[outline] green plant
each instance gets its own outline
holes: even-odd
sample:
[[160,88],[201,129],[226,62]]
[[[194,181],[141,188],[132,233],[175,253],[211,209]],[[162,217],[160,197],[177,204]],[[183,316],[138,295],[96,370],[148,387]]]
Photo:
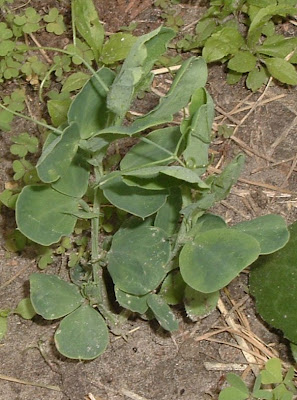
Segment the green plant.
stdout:
[[256,91],[266,82],[270,76],[283,83],[291,85],[297,85],[297,73],[294,66],[297,62],[297,39],[293,37],[289,38],[278,32],[277,25],[281,18],[291,15],[296,15],[296,0],[264,0],[260,1],[250,0],[212,0],[209,8],[197,24],[195,36],[187,35],[178,42],[177,46],[187,51],[193,49],[202,49],[202,55],[208,63],[219,62],[226,63],[228,71],[227,80],[230,84],[238,82],[242,76],[247,74],[246,84],[249,89]]
[[[201,57],[186,60],[176,75],[171,88],[155,109],[128,125],[123,122],[134,98],[152,79],[151,70],[155,62],[164,52],[174,33],[170,28],[159,28],[154,31],[138,38],[117,74],[105,66],[94,73],[71,103],[63,126],[51,127],[36,168],[41,184],[26,185],[19,194],[16,204],[16,218],[18,230],[33,242],[48,246],[72,234],[78,220],[91,220],[91,253],[88,259],[72,261],[70,272],[72,284],[52,275],[36,273],[30,276],[31,303],[36,313],[49,320],[63,318],[55,335],[55,342],[59,351],[69,358],[92,359],[100,355],[108,344],[108,326],[114,333],[120,333],[119,324],[131,312],[153,315],[164,329],[171,331],[178,329],[178,321],[168,305],[184,302],[188,315],[194,319],[211,311],[215,306],[220,290],[262,254],[269,254],[284,246],[288,242],[289,235],[284,219],[275,215],[265,216],[230,227],[219,217],[205,212],[216,202],[226,197],[239,176],[245,158],[240,154],[217,176],[204,177],[209,163],[208,154],[214,110],[212,99],[205,89],[207,70],[205,62]],[[107,236],[103,231],[104,211],[108,205],[125,213],[127,217],[118,230],[104,240],[99,240],[100,235]],[[113,162],[108,162],[107,150],[116,140],[134,136],[136,143],[120,161],[117,156]],[[188,105],[188,111],[179,127],[171,124],[174,115]],[[121,314],[114,314],[110,298],[111,290],[123,310]],[[110,274],[114,287],[110,289],[105,279],[106,274]]]
[[239,376],[232,373],[227,375],[227,381],[231,386],[222,390],[219,396],[219,400],[237,400],[256,399],[279,400],[292,400],[297,391],[293,382],[294,378],[294,368],[290,366],[290,368],[283,378],[281,362],[279,359],[275,358],[267,361],[265,367],[257,377],[251,392],[243,381]]
[[297,258],[297,224],[296,222],[289,227],[290,233],[290,239],[286,246],[275,254],[270,256],[263,257],[252,266],[250,277],[250,286],[251,294],[255,297],[257,310],[264,320],[274,327],[283,331],[284,335],[290,342],[293,356],[297,360],[296,352],[297,338],[296,326],[297,320],[294,305],[297,299],[297,278],[296,274]]

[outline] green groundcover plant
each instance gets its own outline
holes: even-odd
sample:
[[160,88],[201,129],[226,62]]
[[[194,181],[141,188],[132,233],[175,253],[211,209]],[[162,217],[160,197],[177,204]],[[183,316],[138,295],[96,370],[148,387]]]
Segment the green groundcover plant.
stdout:
[[284,35],[280,30],[280,22],[287,16],[293,16],[297,15],[296,0],[212,0],[208,9],[199,21],[196,27],[195,36],[187,35],[177,45],[185,50],[198,48],[202,49],[202,55],[208,63],[217,62],[226,63],[228,72],[227,80],[230,84],[238,82],[243,75],[247,75],[246,84],[249,89],[256,91],[266,82],[270,76],[283,83],[291,85],[297,85],[297,73],[294,65],[297,61],[297,38]]
[[265,367],[256,378],[252,391],[250,391],[244,382],[238,375],[231,373],[227,375],[227,381],[230,386],[222,390],[219,396],[219,400],[245,400],[250,399],[285,400],[292,400],[294,396],[297,392],[294,383],[294,369],[292,366],[283,377],[282,367],[280,359],[274,358],[267,361]]
[[[51,130],[36,166],[39,182],[24,186],[16,201],[16,221],[19,232],[30,240],[43,246],[49,246],[72,234],[80,221],[90,220],[90,257],[81,259],[70,268],[71,283],[51,274],[35,273],[30,276],[30,298],[22,306],[31,308],[27,313],[22,308],[18,313],[32,316],[32,310],[47,320],[62,319],[55,334],[55,343],[59,352],[68,358],[90,360],[102,354],[109,343],[108,328],[116,334],[121,334],[120,324],[134,312],[147,319],[155,318],[164,329],[171,332],[178,329],[178,322],[170,306],[183,303],[189,317],[194,320],[209,313],[216,305],[220,290],[262,254],[270,254],[283,247],[289,239],[289,233],[284,220],[278,215],[268,215],[229,227],[223,219],[206,211],[216,203],[226,197],[242,170],[244,158],[240,153],[225,168],[220,175],[207,176],[208,156],[215,105],[206,90],[207,68],[203,57],[191,57],[184,62],[177,73],[167,94],[153,110],[129,123],[125,118],[136,95],[151,82],[153,75],[151,71],[155,62],[164,52],[174,33],[171,29],[161,27],[136,39],[119,72],[103,67],[94,73],[71,102],[67,115],[67,120],[57,127],[46,125]],[[109,236],[101,230],[104,214],[110,209],[124,213],[125,219],[119,228]],[[109,155],[119,141],[134,137],[135,144],[122,159]],[[171,124],[174,116],[181,111],[183,118],[180,124]],[[116,313],[113,306],[113,297],[121,307],[122,312]],[[7,310],[3,310],[2,317],[7,316]]]

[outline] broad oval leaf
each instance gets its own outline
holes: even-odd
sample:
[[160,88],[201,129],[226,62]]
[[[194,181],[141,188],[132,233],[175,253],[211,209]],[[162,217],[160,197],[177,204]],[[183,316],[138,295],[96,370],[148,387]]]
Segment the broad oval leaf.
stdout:
[[138,38],[128,33],[118,32],[120,33],[115,33],[110,36],[110,38],[103,46],[101,54],[101,60],[103,64],[112,64],[118,61],[125,59],[129,52],[132,46]]
[[245,268],[256,260],[260,253],[260,247],[258,241],[251,236],[233,229],[215,229],[202,233],[196,236],[193,241],[188,242],[183,248],[179,257],[181,273],[184,280],[189,286],[198,291],[205,293],[209,293],[214,292],[226,286],[233,279]]
[[171,271],[164,280],[160,289],[159,294],[166,302],[166,303],[170,305],[174,305],[181,304],[184,296],[184,292],[186,285],[178,269],[174,269],[176,270]]
[[80,133],[78,125],[75,123],[73,123],[65,129],[62,134],[55,139],[45,148],[44,148],[41,156],[38,161],[36,167],[38,175],[41,180],[46,183],[50,183],[55,181],[62,175],[65,170],[69,166],[75,155],[77,151],[80,138]]
[[228,68],[232,70],[237,72],[242,73],[248,72],[253,70],[256,64],[257,60],[257,59],[253,54],[248,51],[239,51],[239,52],[235,54],[233,58],[232,57],[228,63]]
[[147,300],[147,296],[149,295],[138,296],[126,293],[121,290],[115,286],[115,293],[116,299],[121,306],[133,312],[136,312],[140,314],[144,314],[147,310],[148,309]]
[[281,58],[269,58],[271,59],[266,59],[265,62],[267,68],[270,74],[275,78],[281,82],[284,83],[291,85],[297,85],[297,73],[295,67],[289,62]]
[[105,321],[99,313],[89,305],[83,305],[62,320],[55,334],[55,343],[58,350],[61,354],[71,359],[86,360],[90,360],[94,359],[104,352],[109,342],[108,331]]
[[232,227],[233,229],[237,229],[252,236],[259,242],[261,249],[261,254],[269,254],[274,252],[280,249],[285,246],[289,239],[289,232],[285,220],[281,216],[272,214],[270,215],[261,216],[250,221],[245,221],[238,224]]
[[70,214],[78,212],[78,200],[60,193],[46,185],[31,185],[24,188],[18,197],[16,205],[16,220],[18,228],[24,235],[34,242],[47,246],[57,242],[64,236],[70,235],[73,231],[77,218],[75,215]]
[[180,216],[180,211],[182,207],[182,198],[181,191],[178,187],[170,188],[169,195],[165,203],[158,211],[154,222],[154,226],[161,228],[170,236],[175,233],[177,229]]
[[219,297],[219,291],[214,292],[210,293],[203,293],[195,290],[187,285],[185,289],[184,296],[184,303],[186,312],[189,318],[193,321],[197,321],[201,317],[207,316],[209,314],[214,310],[217,304]]
[[177,330],[178,330],[178,322],[175,317],[173,313],[168,305],[161,296],[155,294],[151,294],[148,296],[147,303],[148,305],[153,312],[157,320],[162,327],[166,330],[171,332]]
[[297,343],[297,329],[296,331],[297,319],[295,305],[297,301],[297,221],[289,227],[290,235],[290,239],[287,245],[274,254],[262,257],[252,266],[250,274],[250,284],[251,294],[255,297],[257,310],[264,320],[272,326],[283,331],[285,336],[292,342]]
[[144,295],[157,288],[166,275],[166,263],[168,262],[170,254],[170,244],[166,235],[162,229],[154,227],[145,226],[137,229],[137,236],[132,229],[130,230],[124,229],[116,233],[114,236],[111,249],[108,255],[108,270],[112,278],[114,283],[118,288],[127,293],[137,295]]
[[[93,134],[106,127],[107,121],[113,114],[107,109],[106,102],[106,98],[107,94],[94,75],[88,81],[73,101],[68,112],[68,121],[70,124],[73,120],[79,125],[81,137],[82,139],[86,139],[92,136]],[[96,74],[104,83],[108,88],[112,83],[115,76],[114,72],[107,68],[101,68]]]
[[90,174],[89,169],[90,169],[83,152],[79,149],[77,153],[74,157],[69,166],[64,170],[59,179],[51,184],[52,187],[59,192],[60,192],[69,196],[81,198],[86,192],[88,187],[89,175]]
[[63,317],[76,309],[82,304],[84,300],[79,291],[78,287],[73,284],[69,283],[54,275],[50,275],[35,273],[30,276],[30,297],[32,305],[37,314],[41,315],[44,319],[51,320]]
[[139,217],[144,218],[157,212],[164,204],[168,195],[168,190],[147,190],[134,186],[130,186],[124,183],[121,176],[118,176],[113,179],[107,179],[105,183],[102,184],[104,195],[112,204],[121,209]]

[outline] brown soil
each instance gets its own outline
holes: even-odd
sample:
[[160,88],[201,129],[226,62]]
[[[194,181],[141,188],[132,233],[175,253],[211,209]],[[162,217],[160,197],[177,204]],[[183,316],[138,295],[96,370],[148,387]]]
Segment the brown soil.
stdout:
[[[9,317],[8,333],[0,345],[0,400],[30,400],[34,399],[63,400],[196,400],[217,399],[226,374],[231,371],[240,373],[244,372],[247,381],[252,381],[254,377],[252,369],[257,367],[242,350],[243,344],[237,344],[236,339],[230,330],[243,326],[247,329],[246,344],[250,346],[249,338],[260,341],[254,343],[253,351],[260,354],[254,360],[261,366],[267,355],[278,354],[285,361],[289,361],[287,343],[280,336],[268,329],[255,313],[253,300],[247,295],[248,276],[244,272],[223,291],[218,309],[207,317],[195,323],[189,321],[180,308],[176,310],[180,323],[179,332],[170,335],[159,329],[156,323],[149,324],[139,319],[128,321],[124,329],[128,333],[126,341],[119,337],[110,336],[110,346],[102,356],[92,362],[78,362],[65,359],[56,352],[53,342],[53,334],[59,322],[47,322],[35,316],[34,321],[26,321],[14,314]],[[278,86],[272,82],[268,88],[253,94],[246,90],[242,81],[233,87],[226,84],[226,75],[221,66],[212,66],[209,71],[208,87],[217,107],[217,115],[214,126],[215,133],[219,124],[225,123],[236,127],[236,132],[230,140],[216,136],[212,148],[219,169],[240,151],[246,153],[246,165],[241,178],[227,199],[219,204],[213,211],[232,223],[271,213],[281,214],[290,223],[297,219],[297,187],[296,160],[297,138],[296,131],[297,113],[296,88]],[[28,276],[37,269],[33,258],[26,252],[20,255],[7,253],[3,244],[0,250],[0,309],[14,308],[23,297],[28,296]],[[100,1],[96,3],[106,30],[112,32],[134,20],[139,22],[137,34],[146,32],[160,25],[160,10],[153,6],[153,1],[119,0]],[[5,182],[11,180],[11,164],[8,134],[4,134],[0,144],[3,166],[0,172],[2,191]],[[188,24],[196,20],[205,9],[194,2],[184,2],[179,6]],[[2,217],[2,227],[5,232],[14,224],[13,213],[4,210]],[[152,95],[137,105],[137,111],[143,112],[152,106],[157,99]],[[46,5],[59,7],[69,19],[69,2],[52,0]],[[31,124],[17,120],[12,135],[25,129],[37,132]],[[156,78],[156,87],[161,91],[168,88],[167,75]],[[60,275],[65,273],[61,267],[61,260],[50,271]],[[206,334],[222,328],[226,330],[210,337]],[[35,0],[30,3],[42,12],[39,0]],[[32,91],[31,96],[33,104],[37,103],[36,94]],[[203,334],[213,341],[200,340]],[[38,39],[42,44],[44,39],[42,35]],[[41,107],[34,109],[38,114]],[[239,112],[233,112],[238,108],[243,110]]]

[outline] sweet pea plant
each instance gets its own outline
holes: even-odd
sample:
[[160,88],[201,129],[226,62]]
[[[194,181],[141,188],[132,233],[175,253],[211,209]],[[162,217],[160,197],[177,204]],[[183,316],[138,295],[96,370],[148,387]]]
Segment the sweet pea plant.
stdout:
[[[30,299],[35,312],[48,320],[62,319],[55,335],[55,343],[59,352],[68,358],[90,360],[102,354],[108,345],[108,328],[119,335],[121,321],[131,313],[137,313],[146,318],[155,318],[164,329],[171,332],[178,329],[178,322],[169,305],[184,303],[189,318],[195,319],[210,312],[215,306],[221,289],[262,254],[269,254],[284,246],[288,240],[289,234],[284,220],[276,215],[265,216],[229,227],[221,217],[205,212],[217,202],[226,197],[239,176],[244,160],[243,154],[237,155],[220,175],[207,176],[208,156],[214,112],[213,101],[204,87],[207,79],[207,63],[200,57],[192,57],[186,60],[178,71],[168,92],[153,110],[129,123],[125,118],[136,95],[151,82],[153,75],[151,71],[155,62],[164,52],[174,33],[171,29],[161,27],[136,39],[118,74],[105,66],[96,71],[72,101],[68,113],[67,122],[58,127],[52,127],[36,166],[40,183],[25,186],[19,195],[16,204],[16,220],[19,231],[33,242],[48,246],[73,233],[78,220],[87,219],[91,221],[90,258],[79,262],[70,269],[71,283],[51,274],[35,273],[30,276]],[[112,208],[124,211],[128,217],[112,236],[107,237],[101,228],[105,210]],[[110,162],[111,150],[121,139],[135,137],[135,144],[120,161]],[[120,314],[115,313],[111,301],[113,294],[123,310]],[[173,117],[182,110],[183,119],[180,124],[172,124]]]

